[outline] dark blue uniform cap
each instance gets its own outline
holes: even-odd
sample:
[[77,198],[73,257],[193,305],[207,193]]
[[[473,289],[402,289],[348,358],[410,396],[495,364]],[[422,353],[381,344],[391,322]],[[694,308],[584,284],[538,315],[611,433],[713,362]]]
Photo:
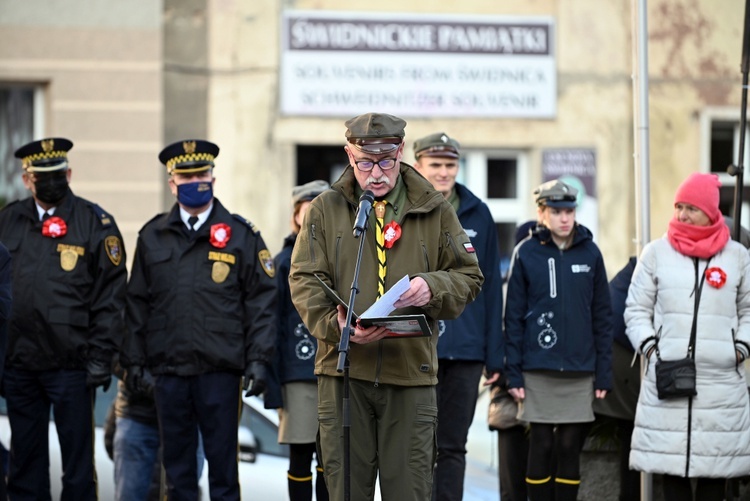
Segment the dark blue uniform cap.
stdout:
[[15,151],[15,157],[21,159],[23,169],[28,172],[49,172],[68,169],[67,156],[67,152],[72,148],[73,144],[70,140],[63,138],[46,138],[26,144]]
[[192,139],[175,142],[164,148],[159,155],[159,159],[167,168],[168,173],[187,173],[200,172],[208,170],[214,166],[214,159],[219,155],[219,147],[215,144],[209,141]]

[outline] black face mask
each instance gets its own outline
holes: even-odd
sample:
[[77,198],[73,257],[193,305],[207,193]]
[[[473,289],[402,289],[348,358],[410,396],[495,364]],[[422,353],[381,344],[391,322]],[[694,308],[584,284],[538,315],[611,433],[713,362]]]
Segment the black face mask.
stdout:
[[34,183],[37,198],[42,202],[51,204],[55,204],[64,198],[68,191],[68,182],[65,170],[60,172],[36,174]]

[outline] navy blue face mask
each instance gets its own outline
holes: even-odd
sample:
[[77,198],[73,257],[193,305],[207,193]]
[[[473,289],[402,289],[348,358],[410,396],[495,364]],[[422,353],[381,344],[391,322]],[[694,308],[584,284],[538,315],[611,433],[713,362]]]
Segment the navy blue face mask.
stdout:
[[177,199],[184,206],[192,208],[196,208],[204,206],[211,202],[213,197],[212,182],[198,181],[182,184],[177,186]]

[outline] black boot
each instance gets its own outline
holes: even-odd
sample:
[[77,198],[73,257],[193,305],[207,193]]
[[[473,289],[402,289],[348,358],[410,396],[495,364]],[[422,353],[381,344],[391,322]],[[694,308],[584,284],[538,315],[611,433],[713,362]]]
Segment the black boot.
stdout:
[[526,480],[527,492],[528,496],[531,501],[554,501],[554,496],[551,476],[544,479],[532,479],[527,477]]
[[289,497],[290,501],[312,501],[312,474],[308,472],[305,476],[296,476],[289,472],[288,473],[288,481]]
[[581,479],[571,479],[555,478],[555,501],[576,501]]

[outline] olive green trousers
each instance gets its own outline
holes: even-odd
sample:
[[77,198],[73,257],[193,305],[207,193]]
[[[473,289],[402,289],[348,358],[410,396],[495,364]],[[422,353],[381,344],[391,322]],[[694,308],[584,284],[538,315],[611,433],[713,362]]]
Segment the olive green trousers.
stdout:
[[[437,413],[435,386],[397,386],[350,379],[349,399],[350,413],[350,492],[352,501],[368,501],[374,498],[376,477],[379,477],[382,501],[429,501],[431,497],[433,474],[437,448],[436,443]],[[344,441],[342,400],[344,391],[343,377],[320,376],[318,382],[318,408],[319,430],[318,444],[324,463],[325,478],[331,501],[344,501]]]

